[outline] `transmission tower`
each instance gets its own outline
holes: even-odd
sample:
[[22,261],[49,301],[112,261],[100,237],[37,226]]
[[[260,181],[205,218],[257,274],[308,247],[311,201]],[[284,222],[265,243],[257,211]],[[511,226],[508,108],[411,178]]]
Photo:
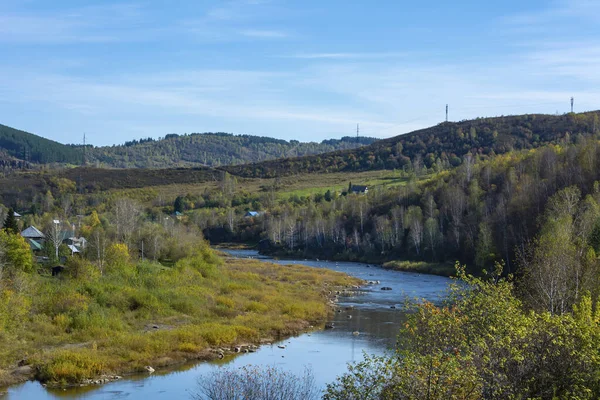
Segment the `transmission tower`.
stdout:
[[446,104],[446,115],[445,122],[448,122],[448,104]]
[[573,113],[574,107],[574,97],[571,97],[570,101],[571,103],[571,113]]
[[86,135],[84,131],[83,140],[83,164],[85,167],[86,163]]

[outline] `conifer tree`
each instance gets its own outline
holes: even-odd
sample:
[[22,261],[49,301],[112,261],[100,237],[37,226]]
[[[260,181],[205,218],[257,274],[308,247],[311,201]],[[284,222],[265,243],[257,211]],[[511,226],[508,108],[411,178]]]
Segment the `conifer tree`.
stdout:
[[7,217],[6,217],[3,228],[8,232],[11,233],[15,234],[19,232],[18,225],[14,214],[16,213],[14,211],[11,207],[8,211]]

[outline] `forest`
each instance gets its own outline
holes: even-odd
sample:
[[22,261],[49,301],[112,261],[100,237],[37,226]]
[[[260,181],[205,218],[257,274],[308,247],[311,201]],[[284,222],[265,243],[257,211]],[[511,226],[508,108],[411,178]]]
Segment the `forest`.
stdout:
[[0,125],[0,171],[7,171],[23,169],[38,169],[45,165],[87,165],[104,168],[144,168],[211,167],[249,163],[279,158],[294,157],[317,154],[339,150],[352,149],[374,143],[378,139],[367,137],[343,137],[339,139],[327,139],[320,142],[302,142],[295,140],[288,141],[267,137],[248,135],[235,135],[227,133],[195,133],[179,135],[173,133],[159,139],[143,138],[138,140],[126,141],[123,145],[101,146],[74,144],[63,144],[23,131]]
[[[0,124],[0,167],[12,167],[21,168],[26,166],[30,163],[44,164],[55,163],[63,163],[80,165],[83,159],[81,151],[73,147],[64,145],[60,143],[26,132],[22,131]],[[21,160],[20,164],[9,161]]]
[[444,122],[432,127],[378,141],[370,145],[356,149],[311,156],[292,158],[242,165],[223,167],[223,169],[236,176],[264,178],[309,172],[361,171],[378,169],[433,168],[440,170],[459,166],[462,162],[462,158],[468,153],[474,156],[489,156],[527,149],[532,149],[551,144],[559,144],[565,136],[578,136],[600,131],[599,111],[582,113],[573,113],[561,115],[550,115],[534,114],[486,118],[457,122]]
[[352,149],[373,143],[377,139],[365,137],[344,137],[340,139],[331,139],[320,142],[300,142],[296,140],[288,141],[266,137],[247,135],[236,135],[225,133],[194,133],[187,135],[168,134],[164,138],[157,140],[150,138],[131,141],[119,146],[107,146],[91,148],[87,153],[86,158],[89,163],[101,167],[130,168],[159,168],[201,166],[218,167],[216,166],[243,164],[281,158],[294,157],[324,153],[339,150]]

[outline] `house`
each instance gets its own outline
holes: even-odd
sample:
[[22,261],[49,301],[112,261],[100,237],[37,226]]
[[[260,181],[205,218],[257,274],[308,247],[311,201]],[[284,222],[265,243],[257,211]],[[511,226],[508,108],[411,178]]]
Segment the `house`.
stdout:
[[176,212],[172,215],[178,220],[182,220],[181,219],[184,215],[184,214],[178,211],[174,211]]
[[368,192],[368,188],[367,186],[359,185],[352,185],[350,189],[350,192],[356,194],[367,194]]
[[[83,237],[76,237],[72,236],[63,240],[63,243],[67,245],[72,251],[72,253],[78,253],[84,250],[87,246],[87,240]],[[71,248],[72,245],[77,251],[73,251]]]
[[30,226],[24,230],[19,234],[26,239],[32,239],[38,241],[42,241],[45,239],[45,235],[39,230],[35,227],[34,226]]
[[257,217],[261,215],[261,213],[257,211],[249,211],[243,216],[246,218],[252,218]]
[[45,238],[44,234],[34,226],[30,226],[24,230],[20,233],[23,238],[27,241],[31,249],[34,253],[42,251]]
[[23,216],[22,215],[18,213],[16,212],[17,211],[13,212],[13,214],[15,218],[16,219],[18,220],[19,219]]
[[80,253],[80,250],[74,245],[67,245],[70,251],[71,251],[71,255],[78,254]]

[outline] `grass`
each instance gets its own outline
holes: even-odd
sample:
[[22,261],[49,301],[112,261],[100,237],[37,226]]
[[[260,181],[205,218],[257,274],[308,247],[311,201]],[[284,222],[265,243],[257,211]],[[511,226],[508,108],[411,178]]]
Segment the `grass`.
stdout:
[[[295,195],[299,197],[313,195],[319,193],[324,194],[328,189],[340,193],[347,190],[349,181],[355,184],[366,185],[370,187],[380,186],[389,188],[406,184],[408,180],[400,171],[380,170],[378,171],[322,173],[318,174],[300,174],[279,179],[239,178],[237,187],[249,193],[259,193],[277,185],[275,192],[278,199],[285,199]],[[163,199],[167,204],[171,204],[177,195],[182,195],[188,193],[201,193],[207,190],[217,190],[219,182],[211,181],[187,184],[183,183],[164,185],[158,185],[144,188],[126,189],[113,189],[107,192],[107,196],[123,196],[135,199],[148,204],[158,198]],[[426,179],[429,177],[425,176],[420,179]]]
[[252,260],[220,258],[204,247],[197,255],[180,260],[170,269],[150,262],[113,264],[102,277],[92,269],[84,279],[65,277],[58,279],[35,274],[23,276],[21,293],[5,290],[0,315],[0,383],[11,383],[11,370],[20,359],[32,366],[38,380],[59,385],[72,384],[104,374],[118,374],[142,370],[145,365],[156,367],[207,357],[211,348],[246,343],[258,343],[260,339],[286,337],[323,322],[330,311],[325,293],[330,287],[356,285],[358,281],[343,274],[294,265],[283,266]]
[[454,275],[456,272],[456,268],[454,264],[450,263],[431,263],[420,261],[395,260],[384,263],[383,267],[387,269],[392,269],[398,271],[402,271],[422,273],[428,274],[445,276],[449,277]]

